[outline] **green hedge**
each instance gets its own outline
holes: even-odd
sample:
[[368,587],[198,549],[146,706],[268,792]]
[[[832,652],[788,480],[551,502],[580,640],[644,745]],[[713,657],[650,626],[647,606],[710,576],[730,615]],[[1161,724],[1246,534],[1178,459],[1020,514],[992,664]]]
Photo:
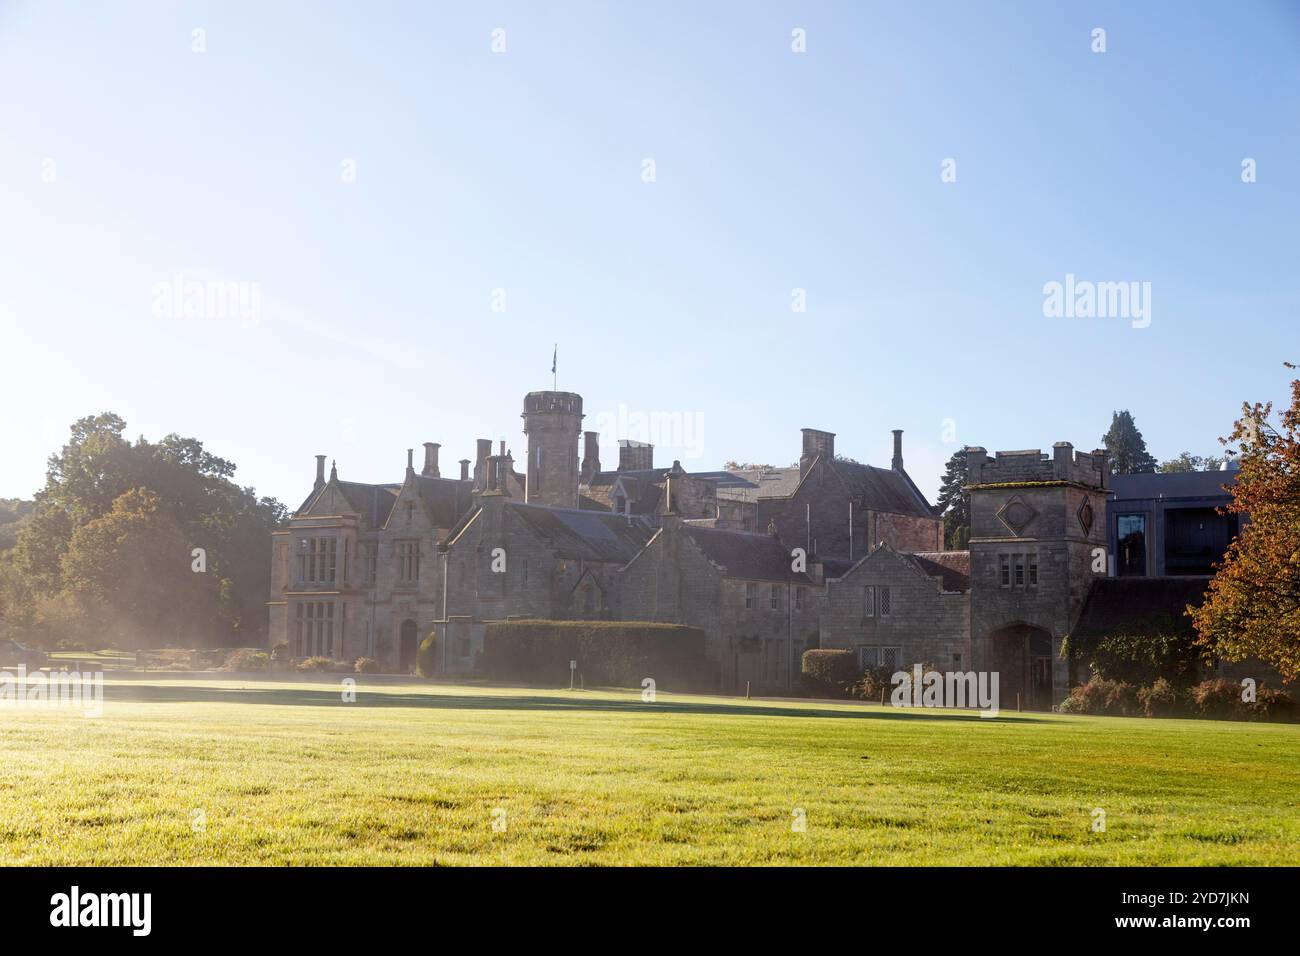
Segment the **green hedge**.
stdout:
[[570,679],[570,660],[576,660],[583,683],[587,686],[641,687],[642,679],[652,677],[657,689],[684,691],[716,689],[718,669],[705,659],[705,633],[696,627],[641,622],[520,620],[488,623],[485,628],[483,650],[479,663],[482,675],[492,681],[568,686]]
[[851,650],[837,649],[813,649],[804,652],[802,657],[801,684],[806,693],[814,696],[829,697],[848,697],[861,674],[855,653]]

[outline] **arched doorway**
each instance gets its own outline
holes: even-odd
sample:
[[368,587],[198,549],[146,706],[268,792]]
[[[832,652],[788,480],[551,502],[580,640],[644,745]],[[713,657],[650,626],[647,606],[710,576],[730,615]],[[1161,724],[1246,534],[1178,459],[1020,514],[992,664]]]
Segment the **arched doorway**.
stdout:
[[400,630],[399,645],[399,664],[398,668],[401,673],[409,673],[413,671],[416,661],[418,643],[417,638],[417,626],[415,621],[408,619],[402,623]]
[[1022,710],[1050,710],[1054,701],[1053,676],[1055,658],[1052,637],[1046,629],[1023,623],[1014,623],[995,630],[988,637],[988,669],[999,673],[1000,707],[1010,710],[1016,706],[1018,699]]

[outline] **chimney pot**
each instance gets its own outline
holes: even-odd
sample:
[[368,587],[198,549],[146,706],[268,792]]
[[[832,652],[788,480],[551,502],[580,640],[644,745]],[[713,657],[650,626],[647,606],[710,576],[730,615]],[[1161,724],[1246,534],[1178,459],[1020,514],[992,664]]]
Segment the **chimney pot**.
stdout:
[[463,459],[459,461],[460,466],[460,480],[464,481],[469,479],[469,468],[471,463],[471,459]]
[[324,466],[326,455],[322,454],[315,455],[316,461],[316,474],[314,486],[314,490],[318,490],[325,486]]

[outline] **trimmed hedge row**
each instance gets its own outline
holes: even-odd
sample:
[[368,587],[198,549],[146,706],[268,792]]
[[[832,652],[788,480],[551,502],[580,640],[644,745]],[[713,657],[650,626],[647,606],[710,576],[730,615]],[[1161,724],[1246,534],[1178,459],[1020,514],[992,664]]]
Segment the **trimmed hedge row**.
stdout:
[[567,686],[570,679],[570,660],[575,660],[585,686],[639,687],[646,676],[654,680],[658,689],[686,691],[716,689],[716,669],[705,660],[705,633],[696,627],[641,622],[520,620],[488,623],[485,628],[483,650],[478,663],[482,676],[493,681]]
[[801,682],[804,691],[810,695],[821,697],[848,697],[861,675],[855,653],[851,650],[833,649],[810,649],[802,655]]

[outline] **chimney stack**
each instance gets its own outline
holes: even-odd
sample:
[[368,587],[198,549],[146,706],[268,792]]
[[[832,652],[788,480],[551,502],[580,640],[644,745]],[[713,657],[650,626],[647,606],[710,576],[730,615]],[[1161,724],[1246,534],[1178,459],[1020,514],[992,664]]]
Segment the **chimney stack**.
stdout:
[[439,464],[439,454],[440,444],[432,442],[425,442],[423,446],[425,453],[424,466],[421,474],[427,477],[440,477]]
[[619,444],[619,460],[618,471],[653,470],[653,444],[627,439],[620,439]]
[[407,464],[406,468],[408,473],[413,473],[413,449],[407,449]]
[[902,441],[903,429],[892,429],[893,439],[893,457],[891,465],[892,469],[899,472],[904,471],[902,451]]
[[584,452],[581,464],[580,479],[582,484],[589,484],[596,474],[600,471],[599,450],[599,433],[587,430],[584,434]]
[[487,461],[491,453],[492,443],[490,439],[480,439],[476,439],[476,457],[473,475],[476,487],[480,491],[485,490],[487,486]]
[[801,431],[802,437],[802,448],[800,460],[800,478],[804,477],[815,458],[821,457],[828,462],[833,462],[835,457],[835,433],[804,427]]
[[507,459],[502,456],[492,455],[485,460],[485,484],[483,495],[509,497],[509,491],[507,485]]
[[469,480],[469,468],[471,463],[470,459],[463,459],[459,461],[460,467],[460,480],[464,481]]
[[315,456],[316,460],[316,475],[313,490],[318,491],[325,486],[324,466],[326,455],[320,454]]

